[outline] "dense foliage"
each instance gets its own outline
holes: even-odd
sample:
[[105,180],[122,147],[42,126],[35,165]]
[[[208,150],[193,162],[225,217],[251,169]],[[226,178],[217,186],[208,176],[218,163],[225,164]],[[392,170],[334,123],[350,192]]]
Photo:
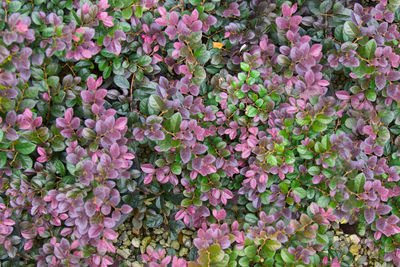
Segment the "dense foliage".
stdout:
[[115,248],[112,241],[118,238],[114,227],[132,213],[135,229],[162,227],[170,232],[172,240],[178,238],[177,231],[186,228],[196,228],[195,246],[184,259],[159,248],[148,248],[141,258],[151,266],[354,266],[354,256],[346,249],[333,251],[333,224],[339,222],[357,225],[357,233],[368,238],[368,249],[379,253],[380,259],[400,267],[400,136],[400,40],[400,0],[363,1],[363,5],[341,0],[299,0],[295,3],[279,0],[228,1],[210,0],[102,0],[95,2],[84,0],[5,0],[0,8],[0,120],[0,258],[3,266],[109,266],[115,262]]

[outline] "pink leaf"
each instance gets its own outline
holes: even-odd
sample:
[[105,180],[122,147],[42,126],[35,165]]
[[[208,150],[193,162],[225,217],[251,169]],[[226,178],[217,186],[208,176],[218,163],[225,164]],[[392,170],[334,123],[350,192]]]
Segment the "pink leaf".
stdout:
[[153,174],[155,171],[155,169],[153,165],[149,164],[143,164],[141,167],[142,171],[149,174]]
[[287,5],[289,4],[284,3],[286,4],[283,4],[282,9],[282,15],[286,17],[290,17],[292,14],[291,8]]
[[366,208],[364,211],[364,216],[367,224],[371,224],[374,221],[375,217],[375,213],[374,208]]
[[337,95],[338,99],[343,100],[349,100],[350,98],[350,96],[348,92],[341,90],[343,91],[337,91],[336,93],[336,97]]
[[114,240],[117,239],[118,235],[116,232],[111,229],[106,229],[108,228],[104,229],[103,233],[104,237],[110,240]]
[[289,27],[289,22],[285,19],[281,17],[277,17],[275,21],[277,26],[279,27],[277,28],[284,29],[285,29]]
[[157,24],[162,27],[168,25],[168,20],[165,18],[158,18],[155,20],[156,24]]
[[378,89],[381,90],[385,87],[386,83],[386,79],[384,74],[380,74],[375,76],[375,83]]
[[145,176],[144,179],[143,183],[145,184],[149,184],[152,180],[153,178],[153,174],[149,174]]

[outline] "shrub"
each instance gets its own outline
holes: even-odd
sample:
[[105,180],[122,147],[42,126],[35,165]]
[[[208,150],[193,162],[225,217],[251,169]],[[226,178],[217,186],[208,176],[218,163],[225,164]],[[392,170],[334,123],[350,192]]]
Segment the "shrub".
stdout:
[[349,266],[356,260],[349,250],[332,250],[334,229],[339,222],[357,225],[357,233],[367,238],[367,247],[385,261],[400,266],[399,182],[400,160],[400,101],[399,40],[400,1],[396,0],[351,5],[338,0],[277,1],[261,0],[230,2],[190,0],[180,1],[129,0],[71,1],[3,1],[0,13],[4,19],[0,21],[0,111],[1,115],[0,148],[0,257],[4,266],[34,265],[43,266],[109,266],[115,263],[115,249],[112,241],[119,237],[115,229],[127,215],[133,215],[133,225],[138,231],[145,225],[150,228],[169,227],[171,239],[176,240],[181,229],[193,227],[197,230],[190,256],[180,258],[160,248],[148,248],[141,258],[151,266]]

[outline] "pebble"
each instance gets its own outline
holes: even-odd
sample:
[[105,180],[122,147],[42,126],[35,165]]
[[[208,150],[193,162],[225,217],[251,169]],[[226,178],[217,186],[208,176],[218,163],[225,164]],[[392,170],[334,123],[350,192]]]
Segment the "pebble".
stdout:
[[166,242],[163,238],[161,241],[160,239],[160,245],[164,247],[166,246]]
[[164,232],[162,236],[162,238],[166,240],[168,238],[169,234],[168,232]]
[[358,254],[360,246],[358,245],[353,244],[352,246],[351,244],[349,251],[354,255]]
[[360,243],[360,239],[357,235],[353,234],[354,235],[350,235],[350,238],[349,236],[351,243],[355,244],[359,244]]
[[126,239],[123,243],[124,246],[129,246],[131,243],[131,241],[127,239],[127,241]]
[[183,239],[183,245],[187,248],[191,248],[192,244],[191,239],[188,237],[184,236]]
[[131,245],[135,247],[135,248],[139,248],[140,246],[140,239],[138,238],[133,238],[131,241]]
[[123,232],[122,233],[119,238],[120,241],[126,241],[128,237],[126,232],[125,231]]
[[122,249],[124,250],[120,249],[116,249],[118,250],[116,251],[118,255],[122,256],[124,259],[127,259],[130,255],[129,249]]
[[180,246],[178,241],[174,240],[173,242],[172,240],[171,247],[177,251],[178,251]]
[[136,261],[131,263],[131,267],[143,267],[143,264],[140,264],[140,263]]
[[185,229],[181,231],[183,234],[188,235],[188,236],[193,235],[193,231],[187,230]]
[[188,248],[182,247],[184,248],[180,248],[182,249],[180,250],[178,255],[180,256],[178,257],[183,257],[188,255]]
[[154,230],[154,234],[158,235],[162,235],[165,231],[162,229],[159,228]]
[[148,236],[146,237],[142,240],[142,244],[144,247],[148,247],[146,246],[151,242],[151,238],[152,237]]

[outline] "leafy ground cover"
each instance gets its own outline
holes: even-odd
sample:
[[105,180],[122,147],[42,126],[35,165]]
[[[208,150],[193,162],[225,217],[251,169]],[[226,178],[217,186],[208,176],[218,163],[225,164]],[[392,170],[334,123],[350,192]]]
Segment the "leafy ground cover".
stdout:
[[141,263],[151,267],[242,266],[400,266],[400,152],[400,47],[399,42],[400,0],[367,1],[315,0],[284,1],[280,0],[225,1],[211,0],[102,0],[98,1],[76,0],[5,0],[0,7],[0,113],[0,266],[136,266]]

